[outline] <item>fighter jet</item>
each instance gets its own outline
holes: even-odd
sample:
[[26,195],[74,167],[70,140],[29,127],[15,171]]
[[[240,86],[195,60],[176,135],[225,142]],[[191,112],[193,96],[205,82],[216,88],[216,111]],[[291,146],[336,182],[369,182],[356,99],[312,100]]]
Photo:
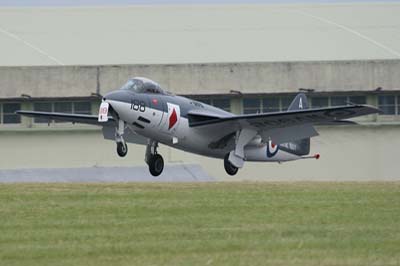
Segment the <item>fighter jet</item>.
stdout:
[[64,113],[29,111],[19,110],[18,114],[33,117],[45,118],[50,121],[55,120],[89,124],[101,126],[104,138],[115,141],[118,155],[124,158],[128,151],[127,143],[146,144],[145,161],[148,165],[150,173],[154,176],[160,175],[164,168],[164,159],[157,151],[159,143],[181,150],[205,156],[222,159],[227,174],[234,176],[246,161],[269,162],[282,162],[312,158],[318,159],[320,154],[310,155],[310,138],[319,135],[313,125],[324,124],[334,125],[355,123],[344,119],[377,113],[379,109],[367,105],[349,104],[351,105],[326,108],[309,109],[306,94],[300,93],[296,96],[287,111],[255,114],[237,115],[189,98],[176,95],[162,89],[160,85],[150,79],[139,77],[131,79],[118,90],[110,92],[103,96],[98,115],[85,115]]

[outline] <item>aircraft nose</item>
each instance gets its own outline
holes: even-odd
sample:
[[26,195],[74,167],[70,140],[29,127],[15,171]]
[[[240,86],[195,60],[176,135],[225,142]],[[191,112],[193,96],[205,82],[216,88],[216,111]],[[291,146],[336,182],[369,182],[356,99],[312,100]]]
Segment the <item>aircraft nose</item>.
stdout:
[[122,100],[127,98],[127,95],[125,91],[118,90],[116,91],[112,91],[108,93],[103,96],[103,101],[107,101],[105,102],[112,101],[122,101]]

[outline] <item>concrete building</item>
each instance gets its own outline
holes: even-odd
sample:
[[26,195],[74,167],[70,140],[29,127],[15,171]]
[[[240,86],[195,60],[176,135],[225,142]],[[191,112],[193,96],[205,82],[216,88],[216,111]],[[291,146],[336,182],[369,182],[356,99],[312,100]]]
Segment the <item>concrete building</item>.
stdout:
[[[381,108],[384,114],[358,118],[359,126],[318,127],[321,136],[312,139],[312,152],[322,153],[319,161],[301,161],[283,164],[249,163],[234,179],[248,180],[400,180],[400,174],[396,161],[399,157],[400,131],[400,54],[396,49],[400,44],[400,20],[398,16],[400,4],[393,3],[365,4],[209,6],[157,6],[70,8],[0,8],[0,144],[1,150],[0,169],[88,167],[99,166],[143,166],[144,147],[130,144],[128,157],[121,159],[115,154],[115,143],[103,140],[99,129],[95,127],[50,122],[37,119],[21,118],[13,113],[19,109],[96,114],[101,94],[116,89],[132,76],[145,76],[153,79],[172,92],[191,97],[239,114],[285,110],[293,97],[300,90],[307,91],[313,107],[342,105],[350,102],[371,104]],[[224,172],[222,162],[162,147],[160,151],[166,159],[166,168],[170,164],[192,163],[200,164],[210,176],[220,179],[228,179]]]

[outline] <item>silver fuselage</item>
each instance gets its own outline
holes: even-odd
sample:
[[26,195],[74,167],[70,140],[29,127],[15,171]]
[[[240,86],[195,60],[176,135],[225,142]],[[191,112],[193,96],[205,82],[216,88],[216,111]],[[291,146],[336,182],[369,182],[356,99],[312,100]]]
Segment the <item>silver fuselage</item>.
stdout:
[[[151,139],[174,148],[193,153],[210,157],[219,158],[224,158],[224,156],[235,148],[235,131],[227,133],[225,125],[217,126],[211,133],[208,128],[196,127],[189,127],[188,113],[193,112],[212,114],[219,117],[228,117],[233,116],[233,114],[212,106],[184,97],[173,95],[166,95],[143,93],[136,93],[126,90],[118,90],[105,95],[103,101],[108,103],[119,118],[125,122],[128,129],[146,138]],[[265,161],[278,162],[296,160],[302,158],[289,151],[291,150],[286,147],[293,144],[274,145],[273,143],[266,143],[262,141],[260,137],[255,137],[244,149],[246,161]],[[213,145],[218,141],[219,145]]]

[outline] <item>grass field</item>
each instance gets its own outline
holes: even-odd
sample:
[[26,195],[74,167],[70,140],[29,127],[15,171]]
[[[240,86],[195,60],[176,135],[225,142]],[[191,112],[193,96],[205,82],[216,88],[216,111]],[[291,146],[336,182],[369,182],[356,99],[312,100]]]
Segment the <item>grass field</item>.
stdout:
[[194,184],[22,184],[0,185],[0,265],[221,265],[400,265],[400,183],[218,183]]

